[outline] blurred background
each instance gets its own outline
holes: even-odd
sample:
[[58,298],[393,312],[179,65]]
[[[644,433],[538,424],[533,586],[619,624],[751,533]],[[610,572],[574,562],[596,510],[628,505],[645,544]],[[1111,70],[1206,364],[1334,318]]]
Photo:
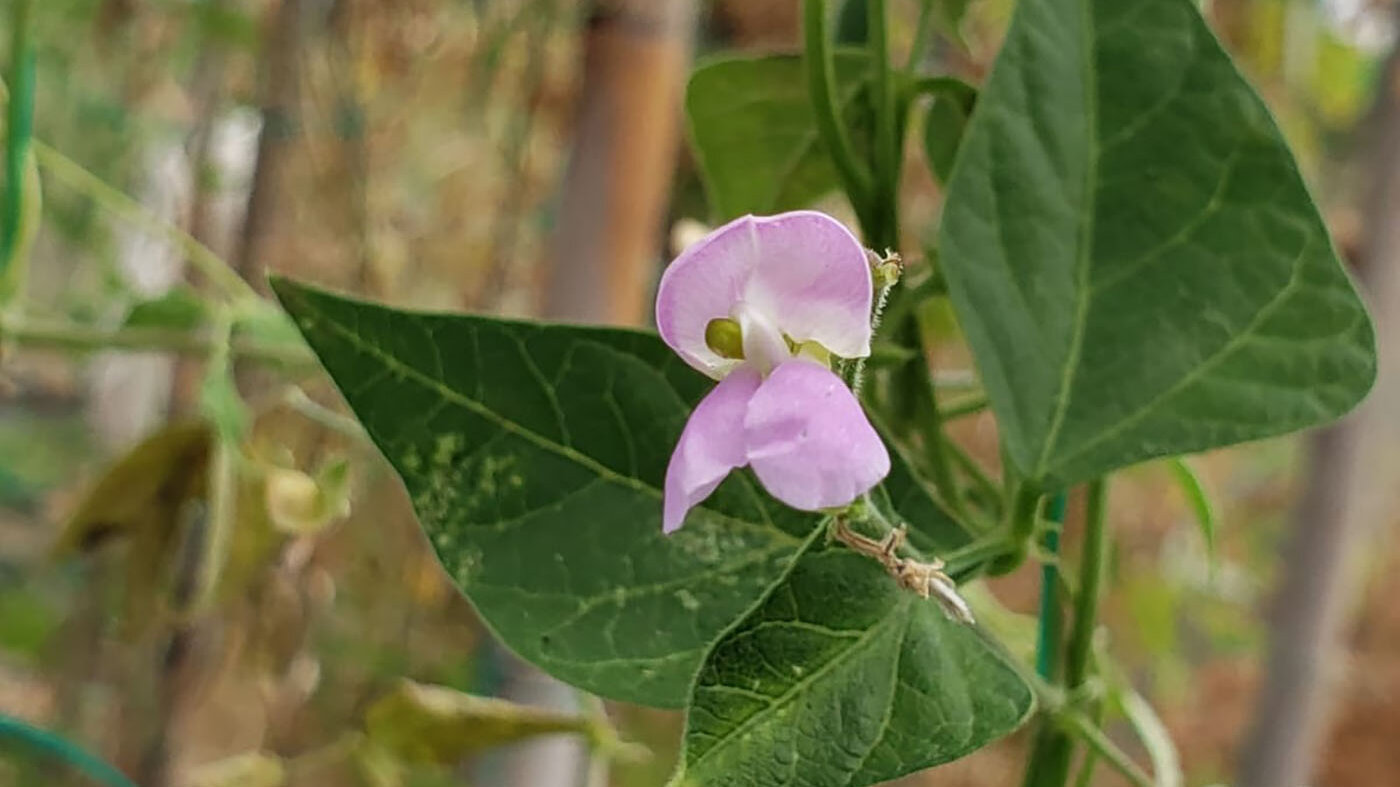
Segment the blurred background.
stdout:
[[[37,0],[29,4],[43,205],[23,310],[91,328],[170,324],[204,283],[190,267],[191,236],[259,287],[270,269],[404,306],[645,325],[659,267],[711,217],[686,141],[680,103],[691,62],[721,50],[796,50],[797,0]],[[237,379],[252,418],[251,472],[238,485],[240,519],[216,587],[189,601],[202,576],[197,537],[149,479],[176,484],[208,436],[177,424],[209,402],[198,353],[89,351],[81,335],[5,337],[0,375],[0,713],[67,736],[148,787],[274,787],[280,785],[661,786],[674,763],[681,723],[678,714],[598,703],[538,675],[501,650],[441,574],[390,471],[344,420],[328,384],[306,369],[289,379],[241,369]],[[1105,617],[1108,635],[1139,689],[1161,710],[1192,785],[1394,785],[1400,772],[1400,558],[1395,551],[1396,317],[1400,296],[1400,68],[1395,5],[1379,0],[1207,0],[1206,14],[1286,129],[1347,260],[1365,285],[1381,326],[1382,380],[1366,406],[1338,428],[1190,459],[1214,511],[1204,528],[1199,504],[1162,463],[1129,470],[1115,487],[1111,512],[1118,535]],[[386,744],[372,757],[348,754],[362,735],[443,724],[443,711],[400,683],[404,679],[551,708],[556,715],[525,718],[527,732],[580,716],[646,748],[606,761],[569,737],[489,749],[486,745],[517,710],[475,710],[482,746],[425,754]],[[924,67],[979,82],[994,57],[1012,0],[946,1],[966,10],[959,23],[940,25]],[[968,759],[906,780],[907,785],[1016,785],[1026,741],[1016,736]],[[915,143],[907,157],[905,254],[916,265],[942,198]],[[0,734],[0,785],[96,784]],[[990,415],[961,420],[956,436],[991,465],[998,455]],[[993,586],[1011,609],[1033,610],[1039,576],[1030,568]],[[909,48],[920,3],[895,1],[895,46]],[[935,361],[946,371],[970,368],[950,323]],[[1289,773],[1292,781],[1262,782],[1259,773]],[[1094,784],[1119,784],[1101,768]]]

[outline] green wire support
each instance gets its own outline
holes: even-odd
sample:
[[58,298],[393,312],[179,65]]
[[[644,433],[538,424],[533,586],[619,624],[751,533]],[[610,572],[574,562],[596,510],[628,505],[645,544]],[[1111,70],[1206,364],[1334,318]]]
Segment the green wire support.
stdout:
[[13,740],[65,763],[108,787],[136,787],[135,783],[115,768],[68,739],[51,732],[30,725],[14,717],[0,714],[0,740]]

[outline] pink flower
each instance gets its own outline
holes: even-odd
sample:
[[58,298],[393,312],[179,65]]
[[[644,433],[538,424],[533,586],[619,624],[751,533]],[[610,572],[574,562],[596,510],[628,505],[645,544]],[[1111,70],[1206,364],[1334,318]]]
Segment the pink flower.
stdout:
[[656,319],[662,339],[693,367],[721,381],[695,408],[672,455],[665,479],[663,529],[668,533],[680,528],[688,511],[711,494],[731,470],[750,465],[765,488],[777,499],[797,509],[813,511],[844,506],[868,491],[889,472],[889,454],[851,391],[830,367],[830,357],[857,358],[870,354],[873,285],[865,251],[857,239],[837,221],[819,212],[799,211],[768,217],[745,216],[721,227],[685,251],[665,270],[658,288]]

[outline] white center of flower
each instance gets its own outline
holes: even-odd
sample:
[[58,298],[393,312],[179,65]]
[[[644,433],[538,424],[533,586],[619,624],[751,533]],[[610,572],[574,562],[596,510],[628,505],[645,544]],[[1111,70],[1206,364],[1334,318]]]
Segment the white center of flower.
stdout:
[[745,361],[754,365],[765,375],[779,364],[791,357],[792,353],[787,341],[776,325],[763,314],[743,300],[735,305],[731,316],[740,326]]

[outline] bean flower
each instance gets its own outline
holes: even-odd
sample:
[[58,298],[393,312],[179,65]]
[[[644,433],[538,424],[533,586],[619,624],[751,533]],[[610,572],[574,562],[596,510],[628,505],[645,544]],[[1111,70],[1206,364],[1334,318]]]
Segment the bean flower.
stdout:
[[709,496],[732,470],[748,466],[771,495],[793,508],[812,511],[846,506],[869,490],[889,472],[890,458],[852,391],[831,368],[834,358],[862,358],[870,353],[873,282],[864,247],[840,222],[817,211],[797,211],[769,217],[744,216],[716,230],[684,251],[664,272],[657,294],[656,317],[661,338],[688,364],[720,382],[694,409],[669,462],[664,489],[663,528],[668,534],[681,527],[688,511]]

